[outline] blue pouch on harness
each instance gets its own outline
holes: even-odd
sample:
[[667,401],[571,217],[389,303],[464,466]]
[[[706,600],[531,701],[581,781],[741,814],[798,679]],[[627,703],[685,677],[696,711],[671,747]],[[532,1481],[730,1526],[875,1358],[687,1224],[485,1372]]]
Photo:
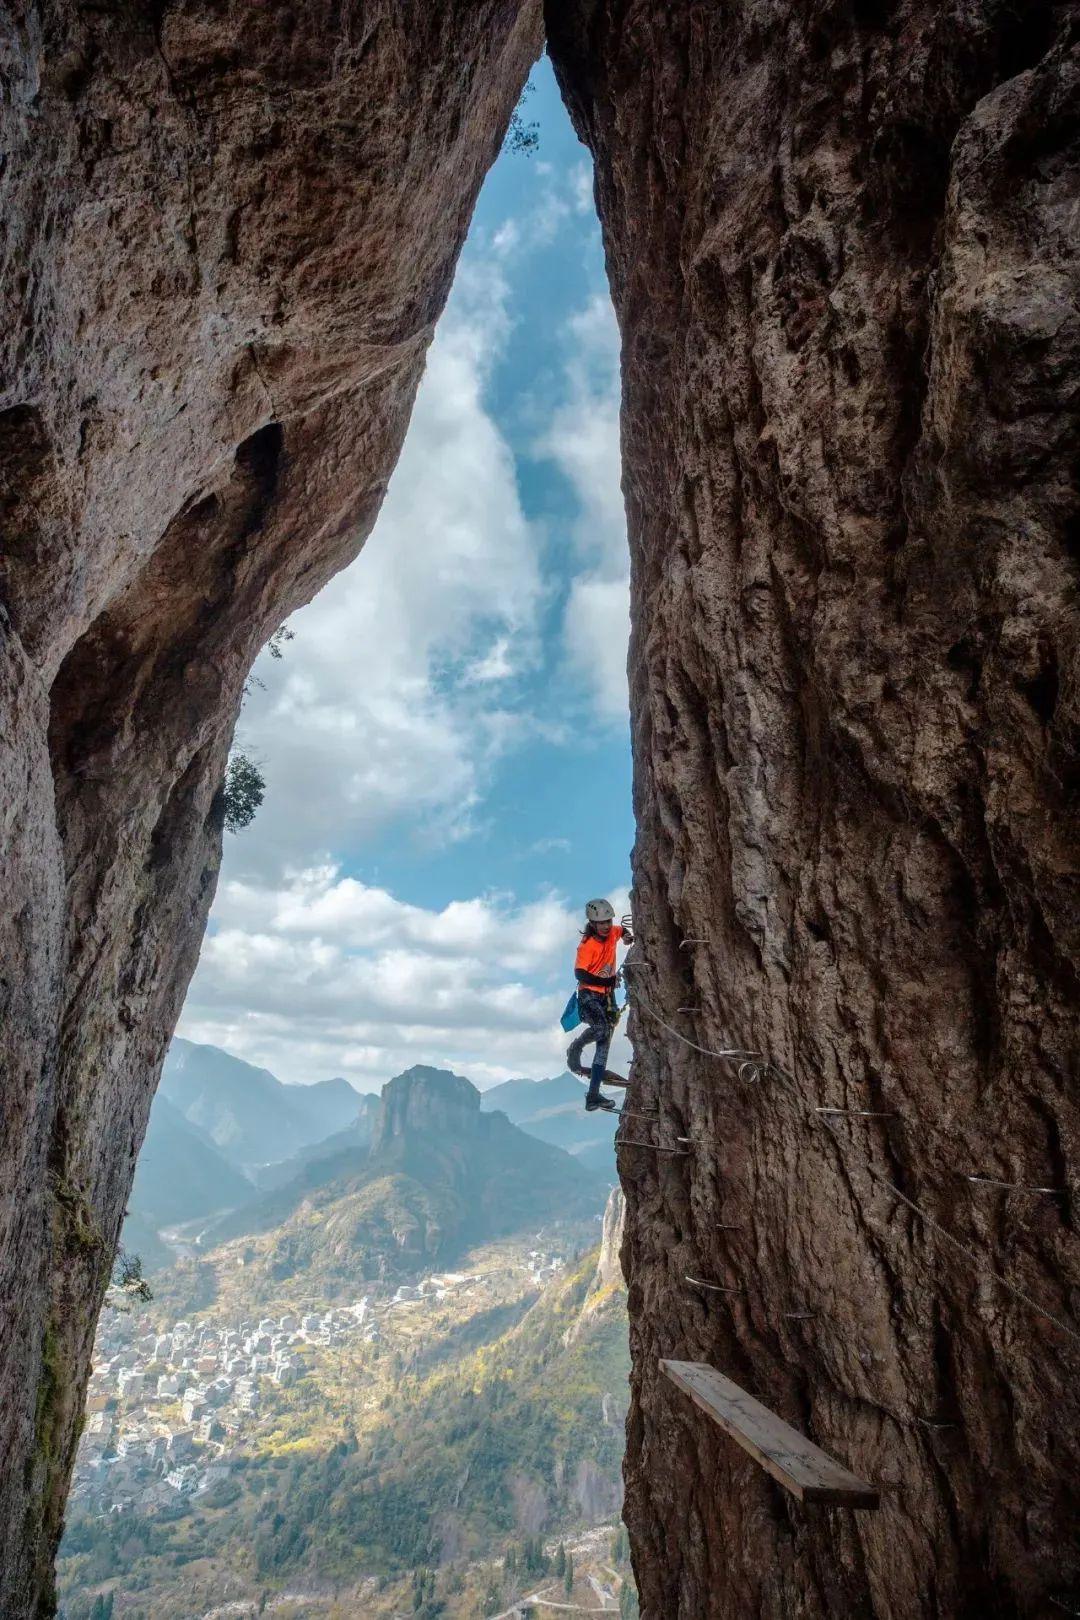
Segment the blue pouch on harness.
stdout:
[[578,1008],[578,998],[576,990],[571,996],[560,1019],[561,1026],[565,1032],[571,1032],[582,1022]]

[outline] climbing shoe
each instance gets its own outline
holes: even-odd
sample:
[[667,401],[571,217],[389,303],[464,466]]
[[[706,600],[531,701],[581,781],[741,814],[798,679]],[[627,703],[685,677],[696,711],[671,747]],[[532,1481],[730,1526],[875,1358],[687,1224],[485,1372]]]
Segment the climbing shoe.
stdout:
[[598,1110],[607,1111],[618,1111],[617,1105],[614,1101],[602,1096],[595,1099],[591,1099],[587,1098],[585,1105],[586,1111],[594,1111]]

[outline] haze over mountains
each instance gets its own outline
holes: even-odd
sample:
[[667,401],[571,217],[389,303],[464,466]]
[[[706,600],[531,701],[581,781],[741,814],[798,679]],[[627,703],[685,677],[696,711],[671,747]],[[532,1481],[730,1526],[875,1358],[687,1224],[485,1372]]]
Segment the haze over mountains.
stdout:
[[482,1094],[467,1079],[420,1065],[384,1086],[382,1096],[360,1095],[343,1079],[292,1086],[218,1048],[177,1039],[169,1053],[142,1153],[125,1232],[125,1244],[152,1270],[168,1263],[171,1254],[158,1233],[182,1225],[203,1251],[240,1236],[282,1228],[279,1251],[271,1262],[278,1276],[306,1264],[341,1276],[386,1247],[404,1257],[445,1257],[459,1246],[545,1220],[554,1209],[575,1216],[598,1207],[614,1178],[612,1116],[585,1114],[582,1084],[567,1074],[545,1081],[511,1080]]
[[[363,1098],[344,1080],[337,1079],[309,1086],[286,1086],[269,1073],[212,1046],[176,1039],[170,1048],[138,1161],[123,1238],[126,1249],[139,1255],[147,1271],[168,1264],[173,1255],[158,1234],[164,1229],[223,1214],[256,1198],[258,1177],[267,1161],[275,1164],[313,1148],[340,1129],[353,1129],[378,1100]],[[296,1171],[287,1167],[285,1179]]]
[[482,1112],[480,1092],[467,1080],[448,1071],[416,1066],[385,1085],[369,1145],[348,1147],[332,1156],[309,1162],[293,1180],[256,1198],[210,1226],[204,1239],[208,1248],[245,1235],[274,1233],[270,1246],[260,1251],[257,1262],[277,1281],[302,1272],[317,1277],[325,1287],[346,1287],[359,1277],[410,1274],[419,1269],[453,1262],[468,1246],[541,1226],[556,1218],[585,1219],[601,1210],[612,1179],[513,1125],[501,1111]]
[[147,1134],[139,1157],[124,1230],[125,1247],[140,1256],[145,1269],[155,1269],[170,1262],[171,1252],[158,1236],[159,1230],[228,1210],[251,1199],[255,1190],[250,1180],[217,1149],[210,1138],[159,1091],[153,1103]]
[[584,1106],[585,1087],[581,1081],[566,1072],[546,1080],[513,1079],[500,1084],[483,1093],[481,1106],[486,1110],[502,1110],[511,1121],[529,1134],[566,1150],[591,1168],[607,1171],[613,1167],[613,1143],[617,1122],[614,1115],[603,1112],[585,1113]]
[[351,1124],[358,1113],[359,1095],[345,1079],[337,1078],[308,1085],[285,1085],[267,1070],[249,1064],[212,1045],[199,1045],[176,1037],[171,1044],[163,1069],[160,1091],[193,1124],[199,1126],[230,1162],[242,1168],[281,1160]]

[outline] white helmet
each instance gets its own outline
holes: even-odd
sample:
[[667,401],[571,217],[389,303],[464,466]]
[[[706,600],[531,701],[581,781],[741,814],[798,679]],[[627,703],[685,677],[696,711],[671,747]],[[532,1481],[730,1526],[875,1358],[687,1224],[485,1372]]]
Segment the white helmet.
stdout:
[[614,910],[608,899],[601,898],[591,900],[585,905],[586,919],[592,924],[610,922],[614,921]]

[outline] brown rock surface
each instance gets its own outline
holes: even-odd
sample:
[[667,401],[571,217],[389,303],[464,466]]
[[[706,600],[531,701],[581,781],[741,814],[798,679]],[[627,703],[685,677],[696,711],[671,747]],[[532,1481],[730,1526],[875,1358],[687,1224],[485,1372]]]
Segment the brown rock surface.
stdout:
[[[1077,430],[1078,7],[988,0],[752,0],[671,6],[656,0],[548,0],[549,44],[575,120],[597,159],[597,194],[624,349],[623,465],[634,579],[631,678],[637,816],[635,1090],[695,1141],[689,1158],[622,1149],[635,1394],[629,1425],[627,1519],[647,1618],[1046,1615],[1080,1609],[1077,1505],[1080,1344],[983,1276],[870,1175],[889,1179],[1047,1310],[1077,1325],[1078,1253],[1072,1195],[1010,1194],[964,1181],[964,1173],[1075,1191],[1077,1141]],[[660,1356],[711,1361],[884,1492],[878,1514],[802,1509],[657,1375]],[[646,1013],[646,1000],[702,1046],[751,1045],[794,1072],[754,1081],[676,1041]],[[811,1112],[818,1105],[891,1111],[891,1120],[836,1116],[832,1136]],[[729,1295],[688,1288],[687,1273],[741,1290]]]
[[257,650],[281,619],[355,554],[377,513],[475,198],[540,42],[539,0],[315,0],[303,6],[198,0],[140,6],[18,0],[0,13],[0,263],[0,703],[0,826],[3,854],[0,948],[0,1610],[6,1620],[51,1612],[51,1570],[97,1313],[160,1065],[197,952],[218,866],[222,809],[219,788],[244,676]]
[[[1050,1312],[1075,1311],[1077,1252],[1072,1199],[973,1188],[963,1172],[1064,1189],[1074,1180],[1077,900],[1076,500],[1078,5],[1004,0],[548,0],[552,48],[573,111],[597,158],[598,195],[625,349],[624,437],[635,621],[632,655],[641,975],[636,1083],[695,1144],[686,1159],[622,1151],[635,1368],[627,1505],[646,1617],[1042,1615],[1076,1603],[1077,1345],[952,1251],[869,1173],[892,1181]],[[355,552],[376,513],[478,185],[538,44],[537,0],[96,5],[19,0],[0,15],[2,319],[0,330],[0,826],[4,863],[0,939],[0,1614],[43,1614],[96,1314],[161,1058],[193,963],[217,872],[222,771],[245,670],[271,629]],[[858,1517],[799,1509],[657,1377],[658,1356],[711,1359],[884,1491],[882,1512]],[[644,1003],[679,1015],[700,1045],[752,1044],[794,1072],[753,1083],[671,1039]],[[891,1121],[838,1117],[834,1137],[808,1116],[815,1103],[887,1110]],[[688,1290],[687,1272],[744,1290],[731,1297]]]

